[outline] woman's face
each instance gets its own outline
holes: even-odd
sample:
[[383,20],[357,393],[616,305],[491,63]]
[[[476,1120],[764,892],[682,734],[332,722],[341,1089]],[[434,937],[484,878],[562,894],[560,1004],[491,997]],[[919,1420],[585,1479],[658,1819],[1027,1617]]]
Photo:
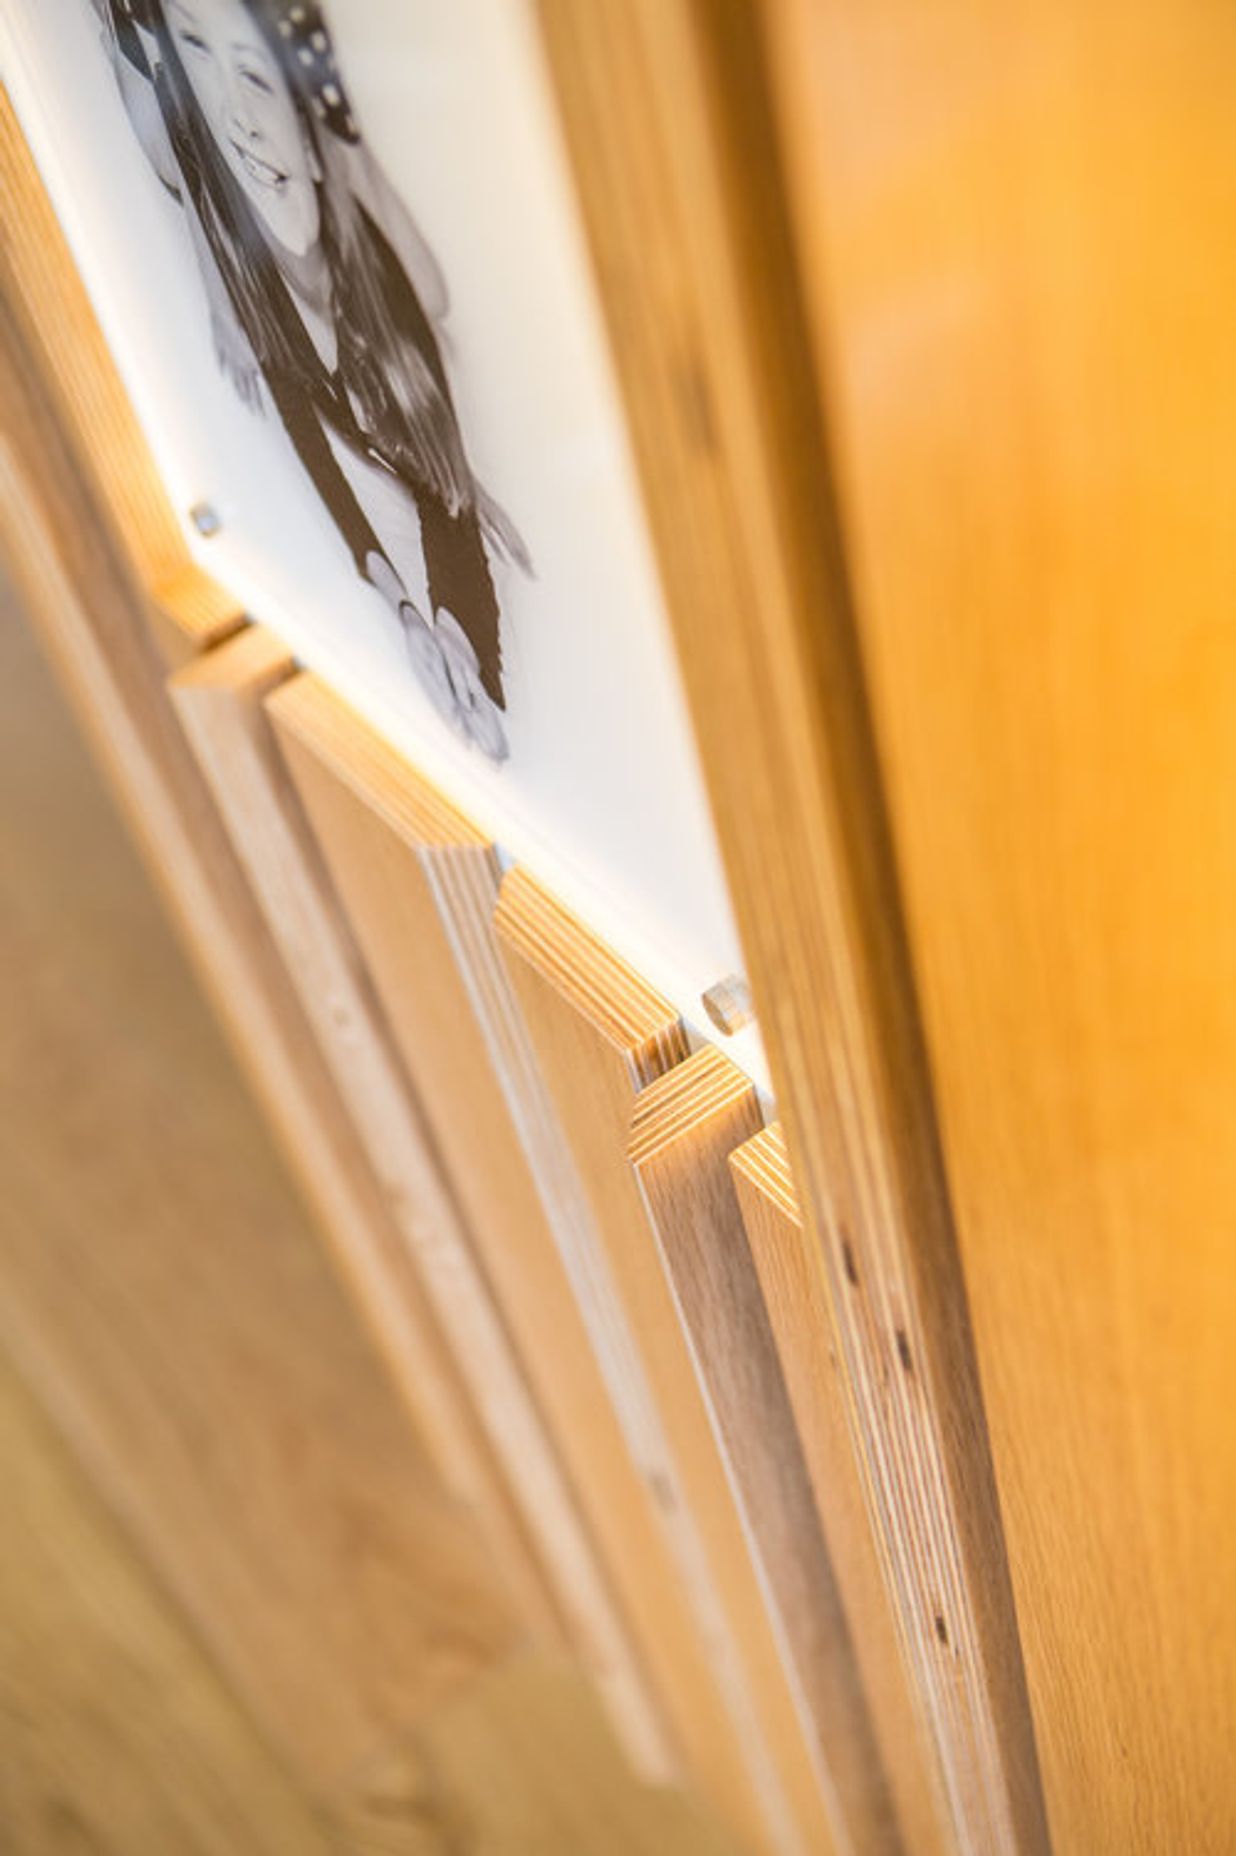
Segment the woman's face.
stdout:
[[299,114],[275,56],[242,0],[164,0],[167,23],[197,103],[227,165],[267,230],[287,249],[301,256],[316,244],[321,233],[315,161]]

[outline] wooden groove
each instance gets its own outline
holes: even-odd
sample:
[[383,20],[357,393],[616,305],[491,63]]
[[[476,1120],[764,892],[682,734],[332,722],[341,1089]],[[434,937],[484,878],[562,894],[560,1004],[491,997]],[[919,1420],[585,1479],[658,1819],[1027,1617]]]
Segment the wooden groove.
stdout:
[[844,1849],[825,1822],[813,1772],[801,1777],[806,1755],[797,1721],[786,1722],[783,1673],[757,1574],[628,1150],[639,1095],[687,1059],[682,1027],[671,1009],[520,869],[504,878],[495,919],[498,937],[567,1153],[562,1165],[576,1213],[573,1224],[559,1227],[572,1252],[581,1305],[591,1312],[595,1342],[632,1452],[653,1494],[666,1543],[680,1572],[681,1599],[710,1665],[714,1698],[711,1716],[696,1723],[694,1764],[707,1793],[736,1831],[762,1850]]
[[763,1122],[754,1089],[737,1067],[713,1047],[705,1047],[642,1093],[637,1102],[629,1151],[679,1311],[766,1596],[786,1675],[786,1684],[836,1844],[857,1851],[901,1851],[903,1845],[852,1644],[728,1166],[732,1154],[755,1137]]
[[607,1698],[629,1754],[645,1775],[665,1781],[675,1774],[677,1733],[667,1736],[659,1697],[665,1697],[671,1719],[688,1722],[695,1705],[695,1682],[681,1666],[694,1652],[677,1618],[676,1585],[644,1487],[628,1454],[533,1168],[546,1149],[544,1127],[529,1140],[529,1123],[546,1117],[508,981],[496,954],[491,923],[500,877],[494,846],[316,678],[301,674],[278,688],[265,704],[294,783],[379,994],[392,1032],[467,1218],[474,1239],[599,1551],[592,1665],[607,1668]]
[[[805,1223],[828,1285],[818,1346],[837,1339],[852,1446],[911,1678],[929,1720],[948,1805],[947,1839],[974,1856],[1038,1856],[1049,1844],[1002,1528],[870,718],[812,351],[803,317],[764,69],[759,7],[694,0],[540,0],[539,11],[602,293],[765,1046],[802,1193]],[[856,1294],[843,1262],[854,1259],[863,1288]]]

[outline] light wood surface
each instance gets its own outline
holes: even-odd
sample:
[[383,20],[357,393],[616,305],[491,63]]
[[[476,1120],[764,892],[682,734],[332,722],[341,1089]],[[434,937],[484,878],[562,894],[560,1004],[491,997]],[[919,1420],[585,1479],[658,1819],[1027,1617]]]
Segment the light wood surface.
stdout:
[[[955,1843],[982,1856],[1031,1856],[1047,1847],[1042,1797],[1001,1523],[868,704],[829,455],[786,219],[756,7],[718,7],[705,0],[540,0],[539,10],[598,278],[765,1048],[798,1179],[806,1228],[825,1268],[829,1325],[842,1364],[846,1406],[884,1576],[945,1783]],[[859,86],[851,98],[854,113],[878,123]],[[863,1289],[855,1296],[843,1260],[849,1246]]]
[[767,1850],[829,1849],[833,1841],[821,1811],[815,1777],[787,1689],[775,1636],[677,1310],[628,1153],[638,1092],[687,1056],[682,1026],[671,1008],[559,905],[523,869],[504,877],[496,918],[499,939],[583,1193],[575,1241],[590,1250],[578,1273],[591,1284],[595,1327],[610,1365],[612,1394],[635,1457],[655,1494],[666,1540],[679,1566],[683,1605],[710,1659],[716,1701],[695,1724],[692,1762],[706,1794],[755,1846]]
[[[547,1632],[560,1623],[608,1696],[621,1691],[625,1645],[600,1638],[613,1614],[590,1538],[499,1306],[495,1301],[364,967],[309,830],[265,712],[264,699],[291,673],[291,657],[275,638],[254,626],[178,674],[170,685],[174,701],[224,815],[306,1012],[375,1170],[382,1179],[404,1247],[405,1266],[415,1271],[505,1476],[505,1504],[484,1516],[493,1548],[509,1566],[524,1604]],[[400,1294],[399,1278],[392,1273],[387,1293]]]
[[1231,229],[1236,190],[1236,22],[1227,8],[1144,0],[1122,7],[840,5],[787,3],[769,7],[803,259],[835,429],[861,622],[982,1373],[1057,1856],[1207,1855],[1236,1848],[1236,1586],[1229,1575],[1236,1510],[1236,1291],[1231,1230],[1236,1190],[1236,730],[1232,590],[1236,574],[1236,264]]
[[[180,1856],[184,1851],[401,1856],[733,1856],[733,1846],[680,1795],[636,1786],[581,1671],[526,1640],[474,1528],[438,1482],[295,1200],[80,743],[12,606],[0,607],[0,1131],[5,1198],[0,1224],[0,1849],[27,1856]],[[10,1380],[8,1345],[72,1448],[74,1462]],[[256,1677],[233,1641],[242,1625],[264,1663]]]
[[148,617],[152,632],[169,669],[177,669],[239,630],[246,620],[243,610],[236,598],[195,564],[188,563],[152,586]]
[[317,679],[301,674],[274,691],[265,703],[288,767],[449,1177],[454,1181],[475,1245],[600,1553],[594,1587],[593,1662],[606,1671],[607,1693],[631,1756],[649,1776],[669,1777],[677,1758],[661,1712],[658,1690],[673,1691],[675,1657],[692,1652],[689,1639],[677,1625],[676,1581],[612,1408],[521,1139],[520,1128],[538,1116],[537,1086],[510,987],[493,942],[491,919],[500,881],[495,848]]
[[125,844],[31,659],[34,651],[10,600],[0,610],[0,1071],[0,1340],[287,1765],[325,1792],[471,1672],[516,1648],[527,1633],[493,1577],[485,1551],[402,1421],[372,1352],[343,1314],[340,1295]]
[[8,1856],[76,1856],[77,1852],[124,1852],[124,1856],[158,1856],[188,1849],[206,1856],[330,1856],[336,1845],[219,1681],[174,1611],[161,1597],[63,1446],[0,1355],[0,1457],[4,1478],[4,1524],[0,1528],[0,1842]]
[[943,1834],[944,1802],[935,1786],[928,1724],[916,1706],[866,1519],[864,1501],[848,1436],[836,1349],[819,1341],[828,1330],[827,1294],[817,1252],[804,1231],[780,1123],[774,1123],[731,1151],[730,1163],[749,1245],[844,1610],[906,1851],[914,1855],[951,1849],[952,1841]]
[[862,1686],[728,1165],[730,1155],[756,1135],[763,1122],[755,1090],[743,1074],[715,1048],[706,1046],[642,1091],[636,1105],[629,1153],[690,1346],[720,1452],[725,1460],[765,1591],[804,1740],[813,1759],[815,1786],[799,1807],[805,1826],[823,1807],[837,1845],[865,1852],[898,1851],[902,1845]]

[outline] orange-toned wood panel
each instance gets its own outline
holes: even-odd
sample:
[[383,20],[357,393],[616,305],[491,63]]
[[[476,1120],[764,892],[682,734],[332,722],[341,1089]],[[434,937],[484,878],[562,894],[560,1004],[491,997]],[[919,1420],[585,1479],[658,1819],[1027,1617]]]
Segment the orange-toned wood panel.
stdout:
[[[805,1227],[824,1271],[830,1339],[842,1363],[848,1426],[899,1636],[936,1745],[958,1845],[986,1856],[1039,1856],[1047,1839],[1028,1701],[965,1299],[846,567],[844,509],[838,505],[789,231],[755,4],[719,6],[704,0],[538,0],[679,653],[776,1095],[801,1191]],[[861,1306],[848,1294],[847,1245],[867,1287]]]
[[937,1092],[1057,1856],[1215,1856],[1236,1846],[1236,1585],[1229,1573],[1236,1509],[1236,805],[1236,243],[1236,14],[1221,6],[1150,0],[1107,6],[769,0],[765,9],[848,530],[861,630]]

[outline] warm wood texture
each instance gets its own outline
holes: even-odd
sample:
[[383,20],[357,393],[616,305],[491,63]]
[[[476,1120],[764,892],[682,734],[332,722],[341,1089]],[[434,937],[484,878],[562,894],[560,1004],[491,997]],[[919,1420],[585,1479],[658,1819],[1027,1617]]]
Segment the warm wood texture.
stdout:
[[236,598],[198,567],[190,562],[153,587],[149,615],[154,634],[169,669],[177,669],[237,631],[245,622],[245,615]]
[[803,1229],[780,1123],[775,1123],[732,1151],[730,1162],[749,1245],[851,1637],[908,1856],[943,1856],[954,1847],[932,1755],[928,1725],[915,1704],[873,1545],[848,1433],[836,1351],[820,1339],[828,1330],[827,1292],[817,1250]]
[[[540,0],[539,9],[597,269],[757,1009],[811,1236],[823,1261],[853,1438],[900,1634],[936,1740],[959,1846],[985,1856],[1030,1856],[1047,1846],[1041,1790],[985,1423],[902,918],[809,343],[802,323],[754,6],[699,0]],[[843,1260],[848,1244],[863,1288],[853,1295]],[[864,120],[881,120],[859,90],[851,101]]]
[[1229,1575],[1236,1516],[1236,1140],[1236,646],[1231,607],[1236,570],[1236,263],[1231,233],[1236,194],[1236,22],[1228,8],[1138,0],[1118,12],[1053,0],[1029,8],[785,2],[769,8],[804,266],[831,402],[867,663],[980,1359],[1057,1856],[1213,1855],[1236,1847],[1236,1586]]
[[[504,1467],[511,1510],[533,1551],[527,1553],[509,1522],[492,1540],[532,1604],[538,1580],[544,1593],[539,1619],[546,1630],[561,1617],[575,1647],[614,1705],[615,1719],[635,1735],[640,1723],[638,1694],[628,1702],[622,1683],[630,1660],[604,1575],[499,1306],[491,1292],[436,1149],[406,1077],[371,983],[333,891],[265,713],[264,700],[292,671],[286,648],[255,626],[179,673],[171,685],[174,701],[230,829],[305,1010],[376,1171],[383,1180],[405,1254],[448,1342],[492,1447]],[[399,1279],[392,1275],[388,1293],[400,1293]],[[487,1517],[496,1529],[504,1516]]]
[[[453,1180],[478,1252],[598,1547],[606,1575],[597,1582],[596,1664],[606,1666],[610,1697],[631,1752],[645,1772],[668,1778],[675,1762],[656,1691],[674,1695],[676,1658],[693,1654],[689,1633],[681,1626],[677,1581],[613,1410],[519,1132],[543,1120],[546,1113],[510,986],[494,945],[491,922],[500,879],[496,850],[482,835],[317,679],[301,674],[268,697],[266,710],[448,1175]],[[695,1706],[693,1689],[681,1696],[683,1709]]]
[[4,1477],[4,1523],[0,1530],[0,1844],[8,1856],[76,1856],[77,1852],[124,1852],[124,1856],[164,1856],[172,1850],[219,1856],[340,1856],[322,1826],[226,1691],[170,1606],[158,1594],[79,1471],[0,1355],[0,1456]]
[[728,1166],[729,1156],[758,1132],[763,1122],[755,1091],[743,1074],[713,1047],[705,1047],[643,1090],[636,1105],[629,1151],[712,1419],[764,1586],[801,1723],[838,1844],[875,1855],[902,1848],[893,1807],[817,1511]]
[[526,1634],[492,1576],[482,1544],[432,1472],[362,1336],[346,1316],[338,1286],[254,1116],[135,862],[46,686],[12,602],[0,606],[0,1049],[0,1339],[268,1739],[322,1794],[347,1785],[347,1774],[473,1671],[516,1648]]
[[588,1248],[578,1267],[611,1376],[611,1392],[634,1455],[656,1496],[665,1537],[681,1571],[682,1601],[709,1655],[719,1708],[696,1722],[692,1761],[706,1792],[757,1847],[769,1850],[826,1849],[834,1846],[760,1586],[696,1372],[628,1152],[638,1092],[687,1056],[682,1027],[672,1009],[518,868],[503,881],[496,920],[499,939],[577,1175],[581,1198],[574,1242]]

